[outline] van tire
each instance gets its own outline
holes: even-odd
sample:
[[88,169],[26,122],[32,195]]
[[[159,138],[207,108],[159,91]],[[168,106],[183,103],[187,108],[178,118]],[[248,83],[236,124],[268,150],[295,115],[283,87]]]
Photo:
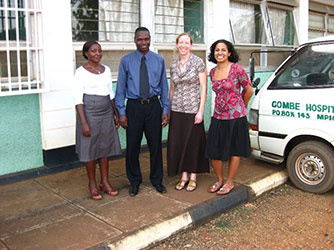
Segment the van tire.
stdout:
[[334,187],[334,152],[332,148],[325,144],[321,142],[317,141],[306,141],[295,146],[291,151],[288,156],[287,161],[287,169],[290,179],[294,185],[298,188],[308,192],[317,193],[323,193],[328,191]]

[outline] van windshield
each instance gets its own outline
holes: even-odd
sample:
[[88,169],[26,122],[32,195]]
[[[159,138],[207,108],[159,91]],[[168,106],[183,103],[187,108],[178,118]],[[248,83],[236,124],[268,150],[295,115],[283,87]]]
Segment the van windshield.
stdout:
[[269,87],[268,89],[274,89],[309,88],[330,87],[334,87],[334,47],[333,43],[327,44],[308,45],[300,49],[291,58],[279,71],[276,77]]

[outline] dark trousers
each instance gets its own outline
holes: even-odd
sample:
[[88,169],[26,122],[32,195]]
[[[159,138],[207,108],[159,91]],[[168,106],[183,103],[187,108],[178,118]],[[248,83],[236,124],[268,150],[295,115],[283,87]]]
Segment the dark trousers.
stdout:
[[148,104],[142,104],[135,100],[127,100],[126,113],[128,121],[128,127],[126,130],[126,141],[127,145],[126,152],[126,173],[131,185],[139,185],[142,181],[142,177],[140,168],[139,157],[141,142],[144,132],[150,152],[150,178],[152,185],[158,185],[162,183],[163,173],[162,150],[161,139],[162,141],[162,130],[161,121],[162,109],[159,100],[156,100]]

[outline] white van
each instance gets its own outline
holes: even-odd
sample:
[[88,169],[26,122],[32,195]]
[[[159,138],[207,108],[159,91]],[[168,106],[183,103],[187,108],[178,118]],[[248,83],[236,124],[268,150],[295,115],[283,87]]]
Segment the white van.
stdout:
[[333,188],[334,184],[334,36],[329,36],[302,45],[276,70],[259,91],[254,99],[249,113],[250,135],[252,151],[252,155],[260,159],[276,163],[281,163],[285,161],[289,176],[294,185],[303,190],[316,193],[323,193]]

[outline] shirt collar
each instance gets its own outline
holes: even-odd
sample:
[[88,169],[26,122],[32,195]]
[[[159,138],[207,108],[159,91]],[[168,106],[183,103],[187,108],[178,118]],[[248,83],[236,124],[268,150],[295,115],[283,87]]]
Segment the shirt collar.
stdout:
[[[135,52],[136,56],[140,61],[141,59],[143,55],[143,54],[140,53],[139,50],[136,50]],[[146,60],[149,59],[149,55],[151,51],[150,50],[145,54],[145,58]]]

